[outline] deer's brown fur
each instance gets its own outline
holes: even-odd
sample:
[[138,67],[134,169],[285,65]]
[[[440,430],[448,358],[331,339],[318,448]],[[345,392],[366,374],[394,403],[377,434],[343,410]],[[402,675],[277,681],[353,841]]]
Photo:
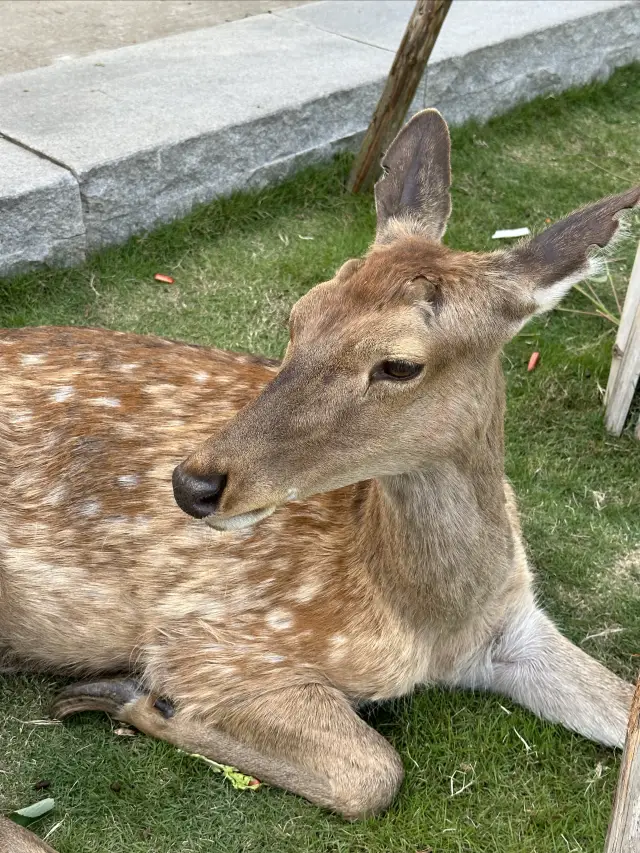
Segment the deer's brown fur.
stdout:
[[[589,249],[613,238],[618,213],[640,201],[640,188],[586,209],[511,252],[485,254],[459,253],[439,243],[450,210],[447,126],[435,111],[425,111],[406,126],[387,155],[387,176],[377,185],[378,235],[366,258],[347,262],[331,281],[313,288],[291,311],[291,339],[282,364],[146,337],[87,329],[24,329],[0,333],[0,651],[6,666],[95,673],[133,672],[141,682],[100,681],[68,690],[56,708],[62,714],[84,707],[104,708],[144,731],[229,764],[354,818],[387,807],[402,779],[402,765],[392,747],[356,715],[358,703],[404,695],[420,685],[437,683],[495,690],[605,745],[622,745],[632,688],[562,637],[535,603],[513,492],[504,479],[502,345],[537,311],[545,310],[590,269]],[[172,499],[171,474],[177,464],[186,477],[225,478],[218,506],[203,522],[183,514]],[[376,380],[376,364],[400,359],[425,366],[410,382]],[[148,693],[169,697],[176,711],[172,715]]]
[[36,837],[33,833],[14,823],[10,820],[0,816],[0,853],[56,853],[47,843]]

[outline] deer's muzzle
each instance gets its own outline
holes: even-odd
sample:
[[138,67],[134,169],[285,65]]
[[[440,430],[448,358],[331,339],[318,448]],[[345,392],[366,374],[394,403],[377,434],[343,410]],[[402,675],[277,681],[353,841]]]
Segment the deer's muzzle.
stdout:
[[203,477],[189,473],[182,465],[178,465],[174,470],[172,478],[174,497],[179,507],[186,513],[198,519],[206,518],[214,513],[218,507],[226,485],[227,478],[225,474],[213,474]]

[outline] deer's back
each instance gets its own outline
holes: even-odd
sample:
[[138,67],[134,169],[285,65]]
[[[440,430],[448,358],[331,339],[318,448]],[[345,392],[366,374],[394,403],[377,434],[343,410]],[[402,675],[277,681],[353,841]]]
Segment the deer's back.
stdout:
[[[55,665],[68,663],[117,666],[130,657],[132,640],[139,634],[150,602],[183,575],[193,556],[211,551],[214,532],[184,515],[173,502],[171,471],[203,438],[215,432],[251,399],[273,375],[273,365],[255,358],[151,338],[101,330],[40,328],[0,331],[0,621],[0,643],[9,635],[21,656],[39,656],[42,663]],[[209,574],[214,577],[216,565],[209,552]]]

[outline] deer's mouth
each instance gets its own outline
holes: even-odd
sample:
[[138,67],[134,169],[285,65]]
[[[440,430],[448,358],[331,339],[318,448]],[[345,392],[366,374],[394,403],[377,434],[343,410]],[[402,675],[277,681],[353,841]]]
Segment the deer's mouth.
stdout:
[[225,517],[215,514],[209,515],[204,519],[206,524],[212,528],[221,532],[239,530],[252,527],[260,521],[274,513],[278,506],[274,505],[233,516]]

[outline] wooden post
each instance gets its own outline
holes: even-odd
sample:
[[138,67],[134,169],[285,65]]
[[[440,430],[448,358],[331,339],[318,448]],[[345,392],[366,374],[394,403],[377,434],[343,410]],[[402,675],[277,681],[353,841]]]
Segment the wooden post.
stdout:
[[[605,417],[606,428],[615,435],[621,435],[640,373],[640,243],[639,245],[632,271],[614,347],[611,367],[605,397],[606,412]],[[636,435],[640,438],[640,421]]]
[[640,853],[640,680],[639,678],[632,704],[625,745],[612,814],[606,841],[604,853]]
[[400,129],[408,111],[449,8],[453,0],[418,0],[410,19],[395,58],[385,86],[350,174],[347,186],[350,191],[357,193],[369,189],[378,177],[382,157],[390,143]]

